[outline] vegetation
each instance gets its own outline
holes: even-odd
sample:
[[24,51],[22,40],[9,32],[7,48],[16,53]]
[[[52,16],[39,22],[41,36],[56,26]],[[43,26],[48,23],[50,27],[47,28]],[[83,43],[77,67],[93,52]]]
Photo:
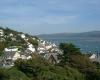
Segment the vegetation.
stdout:
[[35,79],[40,80],[84,80],[84,76],[76,70],[68,67],[68,66],[65,68],[59,66],[55,66],[55,65],[49,63],[49,62],[42,58],[38,56],[36,56],[36,57],[30,60],[26,61],[21,60],[17,60],[15,63],[15,67],[19,70],[23,72],[25,74],[32,80],[37,80]]
[[0,80],[30,80],[25,74],[15,68],[10,68],[12,69],[0,69]]
[[0,55],[2,55],[3,51],[6,46],[5,42],[0,42]]
[[34,45],[35,48],[39,47],[38,46],[38,41],[36,39],[34,40],[31,38],[29,38],[28,42],[29,42]]
[[75,45],[72,44],[62,43],[59,45],[60,48],[63,52],[63,54],[58,56],[60,60],[60,62],[62,65],[66,65],[69,61],[70,63],[70,55],[81,55],[81,53],[79,49],[80,48],[76,48]]
[[[8,28],[2,28],[0,26],[0,30],[1,29],[4,31],[4,36],[1,37],[0,35],[0,39],[3,39],[3,41],[0,41],[0,54],[2,54],[4,49],[4,48],[12,46],[20,46],[20,49],[27,48],[27,42],[23,39],[21,38],[21,34],[24,34],[22,32],[18,32],[10,29]],[[37,39],[36,40],[34,40],[32,38],[32,36],[31,36],[27,34],[26,33],[26,38],[30,40],[27,40],[34,45],[36,48],[38,45],[38,41],[37,40],[39,38],[35,37],[33,37]]]
[[49,63],[49,62],[42,58],[38,56],[36,56],[32,59],[27,61],[26,60],[22,60],[20,59],[15,62],[15,66],[9,69],[0,69],[0,80],[84,80],[84,75],[80,73],[80,72],[75,69],[71,68],[67,66],[64,68],[60,66],[56,66],[52,64]]
[[59,56],[60,61],[59,65],[64,67],[69,66],[76,69],[82,73],[83,75],[84,73],[85,79],[86,80],[100,80],[100,69],[97,67],[100,67],[99,64],[100,66],[99,62],[98,64],[93,64],[95,63],[91,62],[89,58],[83,54],[82,55],[80,51],[78,47],[77,49],[73,44],[61,43],[60,46],[60,48],[63,52],[63,54]]
[[[59,63],[54,65],[54,64],[49,63],[49,61],[48,61],[43,58],[42,58],[38,55],[33,54],[33,58],[29,60],[22,60],[20,59],[15,62],[15,66],[11,68],[7,69],[3,68],[0,68],[0,80],[100,80],[100,63],[95,62],[91,62],[87,55],[82,54],[79,48],[78,49],[75,45],[66,43],[61,43],[59,46],[60,49],[62,50],[63,54],[61,54],[58,56],[59,60]],[[11,37],[4,37],[6,40],[7,41],[0,42],[0,55],[3,54],[3,51],[5,47],[14,46],[21,46],[20,49],[25,48],[27,47],[26,42],[18,35],[19,33],[15,31],[9,29],[9,28],[5,28],[7,29],[4,29],[5,33],[6,36],[10,34],[11,33],[13,33],[16,39],[16,41],[12,40]],[[31,38],[33,37],[27,34],[28,40],[29,42],[35,46],[36,49],[38,45],[38,41],[36,39],[38,39],[36,36],[35,39],[33,39]]]

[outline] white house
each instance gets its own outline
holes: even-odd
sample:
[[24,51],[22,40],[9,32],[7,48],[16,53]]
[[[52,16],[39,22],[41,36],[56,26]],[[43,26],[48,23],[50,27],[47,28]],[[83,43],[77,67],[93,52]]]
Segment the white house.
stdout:
[[11,37],[13,37],[13,34],[11,33],[8,35]]
[[0,31],[0,36],[4,36],[4,32],[1,28]]
[[36,38],[31,38],[34,40],[36,40]]
[[43,47],[38,47],[38,51],[45,50],[45,48]]
[[54,47],[58,47],[53,43],[52,46]]
[[11,51],[6,51],[5,53],[4,51],[4,56],[5,60],[10,60],[14,61],[18,59],[19,57],[20,59],[20,53],[18,52],[13,51],[9,52]]
[[25,34],[21,34],[21,38],[25,39],[26,38]]
[[34,53],[36,51],[33,45],[32,44],[28,44],[28,48],[26,49],[28,49]]
[[27,56],[26,59],[28,60],[33,58],[31,56]]
[[18,51],[18,48],[5,48],[4,50],[5,52],[10,51],[11,52],[12,51],[16,51],[14,52]]
[[4,58],[2,64],[3,67],[10,67],[14,66],[14,61],[20,58],[20,53],[19,52],[11,51],[12,52],[8,51],[6,52],[4,52]]
[[92,54],[94,55],[90,56],[90,59],[95,59],[96,58],[96,54]]
[[47,50],[53,47],[51,46],[53,45],[48,45],[47,47],[46,45],[46,50]]
[[27,50],[23,52],[9,51],[5,51],[4,54],[3,62],[1,63],[3,63],[2,66],[5,67],[10,67],[14,66],[14,62],[18,59],[22,59],[27,60],[32,58],[31,53],[29,50]]
[[27,60],[32,58],[32,54],[33,52],[27,49],[28,50],[24,50],[26,51],[20,53],[21,57],[19,58],[23,59],[26,59]]
[[35,52],[35,48],[29,47],[30,48],[26,48],[28,49],[34,53]]
[[16,52],[12,58],[13,62],[14,61],[20,58],[20,53]]
[[22,59],[26,59],[27,60],[33,58],[29,55],[30,56],[23,55],[22,54],[20,58]]
[[12,39],[11,37],[12,41],[16,41],[16,38],[12,37]]

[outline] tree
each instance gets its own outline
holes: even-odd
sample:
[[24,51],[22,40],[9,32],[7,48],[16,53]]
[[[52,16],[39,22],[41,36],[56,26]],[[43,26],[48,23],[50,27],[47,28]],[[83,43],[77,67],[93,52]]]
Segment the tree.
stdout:
[[60,44],[60,48],[63,52],[63,54],[59,56],[60,58],[59,57],[60,61],[60,65],[64,67],[69,66],[76,69],[85,75],[85,79],[88,80],[100,80],[100,72],[97,68],[95,64],[93,64],[91,60],[90,61],[89,57],[83,54],[82,55],[80,51],[78,47],[77,49],[76,46],[72,44],[62,43]]
[[9,78],[8,73],[7,75],[6,70],[2,69],[0,69],[0,80],[8,80]]
[[37,49],[38,45],[38,41],[37,40],[33,40],[31,37],[28,41],[32,44],[33,44],[36,49]]
[[79,48],[75,48],[77,47],[71,43],[67,44],[69,43],[61,43],[59,46],[60,48],[63,52],[63,54],[58,56],[60,60],[60,63],[64,65],[70,61],[70,55],[76,55],[74,54],[78,55],[77,54],[81,55],[80,49]]
[[0,42],[0,55],[1,55],[3,51],[6,46],[5,42]]
[[23,72],[25,74],[30,78],[33,80],[84,80],[84,76],[79,72],[75,69],[74,69],[67,67],[66,68],[66,69],[60,66],[56,66],[50,63],[46,60],[45,59],[40,57],[41,56],[36,55],[38,56],[36,56],[32,59],[27,61],[25,60],[18,60],[15,62],[15,66],[18,70]]

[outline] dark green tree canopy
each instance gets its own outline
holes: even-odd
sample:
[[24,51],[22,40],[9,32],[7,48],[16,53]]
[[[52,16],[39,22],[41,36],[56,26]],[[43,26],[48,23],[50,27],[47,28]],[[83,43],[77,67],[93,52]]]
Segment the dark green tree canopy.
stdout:
[[77,48],[74,44],[70,43],[61,43],[59,46],[62,51],[63,49],[64,54],[71,54],[69,55],[74,54],[81,54],[80,48]]

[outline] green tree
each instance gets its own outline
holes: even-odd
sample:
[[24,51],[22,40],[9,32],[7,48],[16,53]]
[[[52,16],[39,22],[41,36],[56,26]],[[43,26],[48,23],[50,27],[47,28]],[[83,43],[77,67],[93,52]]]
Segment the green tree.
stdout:
[[70,43],[71,44],[65,43],[61,43],[59,46],[60,48],[63,52],[63,54],[58,56],[60,60],[60,63],[64,65],[68,63],[70,60],[70,55],[72,55],[76,54],[77,56],[77,54],[81,55],[80,49],[78,48],[76,48],[76,46]]
[[2,54],[4,49],[6,46],[5,42],[0,42],[0,56]]
[[60,44],[60,48],[63,52],[63,54],[59,56],[60,61],[60,65],[64,67],[66,67],[66,65],[76,69],[78,70],[85,75],[85,79],[88,80],[100,80],[100,72],[97,68],[95,64],[89,59],[89,57],[83,54],[82,55],[80,51],[78,47],[77,49],[76,46],[72,44],[62,43]]
[[33,40],[31,37],[28,41],[32,44],[33,44],[36,49],[37,49],[38,45],[38,41],[37,40]]
[[21,71],[27,75],[27,76],[33,80],[84,80],[84,76],[76,70],[68,67],[64,68],[60,66],[56,66],[50,63],[44,59],[38,56],[37,56],[32,59],[27,61],[25,60],[17,60],[15,63],[15,67],[17,67],[17,69]]
[[7,74],[5,69],[0,69],[0,80],[8,80],[9,78],[8,72]]

